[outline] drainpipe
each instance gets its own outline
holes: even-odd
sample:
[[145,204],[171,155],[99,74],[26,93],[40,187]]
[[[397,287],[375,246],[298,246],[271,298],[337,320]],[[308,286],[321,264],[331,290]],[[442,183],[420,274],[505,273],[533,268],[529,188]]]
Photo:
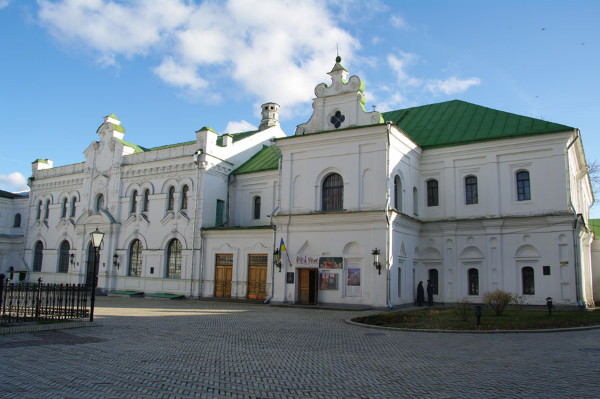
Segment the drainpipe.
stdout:
[[[386,253],[386,302],[389,309],[393,308],[391,301],[391,265],[393,264],[393,258],[390,252],[390,220],[389,216],[390,202],[390,183],[389,160],[390,138],[392,122],[387,120],[386,125],[387,136],[386,134],[386,149],[385,153],[386,173],[387,182],[386,189],[386,202],[385,206],[386,226],[386,245],[385,249]],[[392,262],[389,262],[391,258]]]
[[[273,218],[279,211],[280,207],[281,195],[280,196],[281,190],[282,166],[282,161],[281,152],[276,150],[273,148],[274,142],[273,138],[273,144],[271,147],[274,152],[278,157],[278,179],[276,193],[276,207],[272,210],[270,220],[270,224],[273,230],[273,248],[272,255],[276,248],[276,240],[277,226],[273,222]],[[265,299],[264,303],[269,303],[274,296],[275,280],[275,260],[273,259],[271,263],[272,270],[271,277],[272,281],[271,288],[271,295]]]
[[579,266],[579,249],[578,230],[579,220],[581,215],[578,214],[575,219],[573,223],[573,232],[574,254],[574,268],[575,276],[576,296],[576,300],[579,306],[584,306],[587,305],[583,302],[582,297],[580,290],[581,290]]

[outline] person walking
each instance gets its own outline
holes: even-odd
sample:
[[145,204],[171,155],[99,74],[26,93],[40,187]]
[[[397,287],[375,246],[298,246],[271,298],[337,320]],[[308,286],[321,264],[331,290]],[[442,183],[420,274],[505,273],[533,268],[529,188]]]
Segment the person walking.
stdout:
[[419,281],[417,288],[417,303],[419,307],[423,306],[424,298],[424,291],[423,282],[421,281]]
[[433,286],[430,280],[427,280],[427,288],[426,286],[427,292],[428,302],[428,306],[433,306]]

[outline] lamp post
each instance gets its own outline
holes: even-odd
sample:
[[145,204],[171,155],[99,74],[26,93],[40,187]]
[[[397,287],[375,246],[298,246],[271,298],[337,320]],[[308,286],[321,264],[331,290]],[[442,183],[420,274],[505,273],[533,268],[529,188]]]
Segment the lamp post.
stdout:
[[373,259],[374,259],[373,263],[374,267],[378,270],[378,274],[381,274],[381,264],[379,260],[380,250],[377,248],[376,248],[372,250]]
[[90,323],[93,319],[95,300],[95,294],[98,283],[99,254],[104,235],[104,233],[99,231],[97,226],[95,231],[91,233],[92,244],[95,250],[94,263],[93,275],[92,282],[91,303],[90,316]]

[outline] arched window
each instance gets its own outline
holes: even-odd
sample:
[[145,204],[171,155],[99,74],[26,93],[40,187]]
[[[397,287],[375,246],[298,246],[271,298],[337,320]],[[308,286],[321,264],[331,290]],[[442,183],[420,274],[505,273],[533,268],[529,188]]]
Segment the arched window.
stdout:
[[530,177],[528,171],[520,171],[516,173],[517,195],[517,200],[520,201],[531,200],[530,185]]
[[438,189],[438,181],[434,179],[433,179],[426,181],[427,189],[427,206],[431,207],[432,206],[438,206],[439,204]]
[[326,177],[323,181],[322,188],[322,210],[326,211],[343,210],[343,181],[342,176],[336,173],[332,173]]
[[67,212],[68,198],[65,197],[63,200],[61,210],[61,218],[66,218]]
[[402,210],[402,185],[400,177],[397,174],[394,179],[394,208],[401,212]]
[[439,284],[438,275],[438,270],[436,269],[429,269],[428,274],[429,278],[428,279],[432,286],[432,290],[434,295],[438,295],[438,282]]
[[467,205],[472,204],[478,204],[478,197],[477,176],[467,176],[465,179],[465,189],[466,203]]
[[46,221],[49,217],[49,214],[50,200],[47,200],[45,206],[44,214],[44,218]]
[[176,239],[174,239],[169,242],[167,252],[167,269],[166,278],[181,278],[182,252],[182,247],[180,241]]
[[479,276],[478,269],[472,268],[468,270],[468,295],[479,295]]
[[142,268],[142,254],[143,246],[140,240],[136,239],[131,242],[129,253],[128,275],[137,277],[141,276]]
[[256,196],[255,198],[254,196],[253,207],[253,217],[255,220],[260,219],[261,209],[261,198],[260,196]]
[[173,211],[174,209],[174,203],[175,187],[171,186],[168,190],[167,203],[167,211]]
[[44,249],[42,241],[38,241],[35,246],[34,248],[33,269],[34,272],[38,272],[42,270],[43,256],[43,249]]
[[535,293],[534,271],[532,267],[527,266],[522,268],[522,291],[523,295],[534,295]]
[[180,209],[182,210],[186,210],[188,206],[188,193],[189,189],[188,185],[184,185],[182,188],[181,193],[181,205]]
[[71,202],[70,218],[71,217],[75,217],[76,215],[76,197],[72,197]]
[[68,273],[69,263],[69,259],[70,245],[68,241],[64,240],[61,244],[60,246],[59,253],[59,257],[58,272],[61,273]]
[[416,216],[418,216],[418,191],[416,187],[413,187],[413,214]]
[[149,189],[145,189],[144,192],[143,197],[142,212],[148,212],[149,206],[149,199],[150,191]]
[[137,190],[133,190],[131,195],[130,208],[130,213],[135,214],[137,209],[137,194],[138,194]]
[[96,198],[96,206],[95,208],[96,212],[99,212],[104,209],[104,198],[103,194],[98,194]]
[[16,228],[17,228],[21,226],[21,215],[20,213],[16,213],[14,217],[14,222],[13,227]]
[[40,220],[41,216],[42,205],[42,201],[40,200],[38,203],[38,204],[36,212],[36,220]]

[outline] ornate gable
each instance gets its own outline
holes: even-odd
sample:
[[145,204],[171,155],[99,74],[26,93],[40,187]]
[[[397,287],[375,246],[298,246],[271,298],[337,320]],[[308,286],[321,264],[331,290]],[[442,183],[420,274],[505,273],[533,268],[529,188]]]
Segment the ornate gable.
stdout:
[[345,128],[383,123],[383,116],[378,112],[367,112],[364,107],[366,100],[364,94],[364,84],[358,76],[352,76],[348,79],[349,72],[340,64],[342,58],[338,56],[332,70],[328,73],[331,77],[332,83],[328,86],[322,82],[314,88],[316,97],[313,101],[313,113],[308,122],[297,126],[295,134],[299,135]]

